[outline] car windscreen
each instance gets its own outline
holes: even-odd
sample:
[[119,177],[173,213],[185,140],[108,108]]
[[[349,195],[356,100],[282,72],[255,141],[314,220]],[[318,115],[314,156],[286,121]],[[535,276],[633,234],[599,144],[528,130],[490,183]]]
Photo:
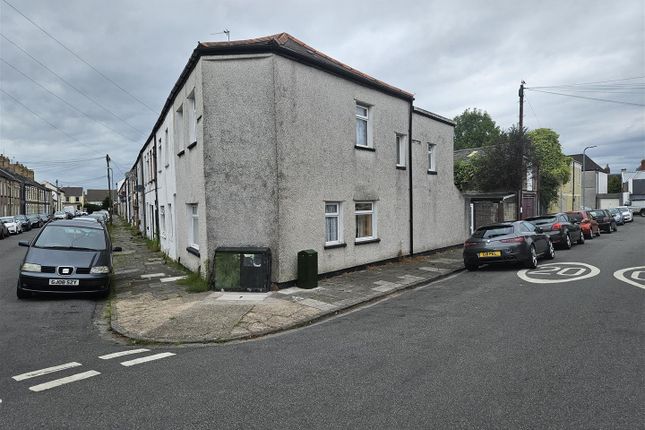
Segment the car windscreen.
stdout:
[[556,218],[554,217],[548,216],[550,217],[544,217],[530,218],[525,221],[527,221],[534,225],[540,226],[538,225],[552,224],[556,222]]
[[14,218],[12,217],[2,217],[0,220],[1,221],[4,223],[11,223],[15,222]]
[[473,234],[473,238],[480,238],[484,239],[496,237],[506,235],[513,234],[514,230],[513,226],[509,225],[501,225],[495,226],[483,227],[476,230]]
[[41,233],[33,246],[41,248],[70,249],[101,250],[106,250],[106,245],[105,236],[103,231],[95,228],[89,228],[77,226],[48,225]]
[[592,211],[590,212],[593,216],[598,217],[604,217],[606,216],[604,212],[602,211]]
[[569,219],[575,221],[579,222],[582,221],[583,217],[580,213],[568,213],[567,215]]

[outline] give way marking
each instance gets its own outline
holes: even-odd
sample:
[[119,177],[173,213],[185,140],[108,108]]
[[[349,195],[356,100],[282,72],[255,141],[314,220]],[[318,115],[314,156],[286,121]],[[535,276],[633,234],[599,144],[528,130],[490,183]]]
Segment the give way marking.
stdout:
[[560,262],[554,263],[541,264],[537,269],[524,269],[517,272],[518,277],[527,282],[542,284],[551,284],[577,281],[594,277],[600,273],[600,269],[589,264],[578,262]]
[[636,267],[626,268],[614,272],[613,276],[617,279],[621,281],[645,290],[645,266],[638,266]]

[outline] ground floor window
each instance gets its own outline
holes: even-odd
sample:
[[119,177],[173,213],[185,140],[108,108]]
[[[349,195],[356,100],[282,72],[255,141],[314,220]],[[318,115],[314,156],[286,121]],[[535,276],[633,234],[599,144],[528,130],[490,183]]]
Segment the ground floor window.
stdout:
[[188,234],[188,246],[198,250],[199,248],[198,242],[199,234],[199,227],[198,204],[187,204],[188,212],[188,225],[189,229]]
[[376,237],[376,218],[374,202],[356,202],[355,205],[356,233],[356,241],[361,241],[375,239]]
[[325,245],[332,245],[342,243],[341,202],[325,202]]

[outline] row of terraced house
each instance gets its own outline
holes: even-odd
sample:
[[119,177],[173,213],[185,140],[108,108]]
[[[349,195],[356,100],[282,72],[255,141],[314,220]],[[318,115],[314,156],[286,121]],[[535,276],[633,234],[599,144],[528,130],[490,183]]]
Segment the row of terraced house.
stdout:
[[0,154],[0,216],[10,216],[22,214],[30,214],[51,213],[53,202],[52,192],[44,185],[39,183],[34,180],[34,171],[26,167],[20,163],[12,163],[8,157]]
[[185,266],[203,274],[218,268],[213,263],[217,250],[264,249],[270,254],[271,282],[282,286],[297,278],[297,252],[310,249],[318,253],[318,274],[334,272],[459,244],[469,233],[467,204],[453,182],[453,121],[414,105],[413,94],[373,78],[322,53],[286,33],[250,40],[198,44],[175,84],[158,119],[126,178],[120,183],[118,211],[147,238],[158,240],[162,251]]

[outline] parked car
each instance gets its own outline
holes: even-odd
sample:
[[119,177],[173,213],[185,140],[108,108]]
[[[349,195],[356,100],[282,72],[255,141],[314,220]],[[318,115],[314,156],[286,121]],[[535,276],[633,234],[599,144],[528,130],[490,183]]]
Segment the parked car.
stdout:
[[16,215],[14,218],[19,222],[21,223],[23,232],[24,231],[30,231],[31,229],[31,223],[28,218],[24,215]]
[[43,225],[50,221],[50,215],[43,213],[44,214],[39,214],[40,219],[41,218]]
[[27,218],[29,220],[31,229],[32,228],[39,228],[41,227],[43,223],[40,217],[36,214],[31,214],[33,215],[28,215]]
[[584,244],[585,239],[579,224],[571,221],[565,213],[557,213],[525,219],[530,223],[542,229],[544,233],[548,235],[551,241],[555,245],[559,245],[565,249],[570,249],[574,243],[580,244]]
[[63,211],[56,211],[55,213],[54,211],[53,219],[55,220],[59,220],[68,219],[67,214],[67,212]]
[[107,222],[107,218],[105,214],[101,212],[95,212],[93,213],[88,215],[88,216],[97,220],[103,224],[104,224]]
[[1,217],[0,220],[2,223],[8,230],[10,234],[17,234],[22,233],[23,229],[22,228],[22,223],[15,219],[15,217],[11,216],[7,216],[5,217]]
[[633,222],[633,214],[631,210],[627,207],[626,206],[622,206],[617,208],[621,213],[625,222]]
[[98,217],[94,217],[89,215],[87,216],[83,216],[76,218],[79,221],[85,221],[93,223],[99,223],[101,222]]
[[613,218],[617,225],[624,225],[625,223],[624,218],[621,213],[619,209],[615,208],[609,208],[611,209],[607,209]]
[[0,239],[3,239],[9,236],[10,236],[10,234],[9,230],[6,225],[2,222],[0,222]]
[[565,212],[571,221],[577,222],[580,226],[583,233],[585,239],[592,239],[596,236],[600,236],[600,229],[597,221],[591,217],[591,215],[586,211],[568,211],[570,212]]
[[112,251],[120,251],[120,247],[113,249],[106,229],[100,224],[74,220],[58,220],[47,224],[32,241],[20,241],[19,244],[29,248],[20,267],[17,294],[18,298],[23,299],[34,293],[53,293],[57,294],[82,293],[97,293],[105,298],[109,293],[112,271]]
[[466,269],[471,270],[477,270],[480,265],[494,263],[522,263],[529,268],[535,268],[538,264],[538,257],[544,257],[550,259],[555,258],[555,251],[548,235],[543,232],[541,228],[525,221],[514,221],[516,222],[496,224],[478,228],[464,244],[463,256]]
[[611,215],[607,210],[601,209],[596,209],[589,211],[591,215],[598,223],[600,230],[605,232],[610,233],[617,230],[615,221]]

